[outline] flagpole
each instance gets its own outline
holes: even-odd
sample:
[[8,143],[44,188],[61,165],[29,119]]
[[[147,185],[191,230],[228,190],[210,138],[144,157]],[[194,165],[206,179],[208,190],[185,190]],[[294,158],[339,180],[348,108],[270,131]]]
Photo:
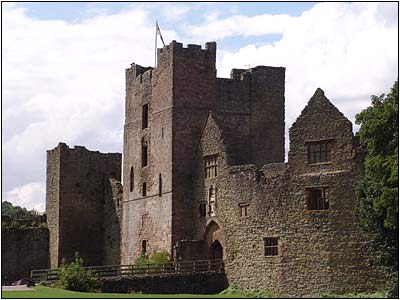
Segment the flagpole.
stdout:
[[156,28],[155,35],[155,58],[154,67],[158,66],[157,65],[157,29],[158,23],[156,19],[156,26],[155,30]]

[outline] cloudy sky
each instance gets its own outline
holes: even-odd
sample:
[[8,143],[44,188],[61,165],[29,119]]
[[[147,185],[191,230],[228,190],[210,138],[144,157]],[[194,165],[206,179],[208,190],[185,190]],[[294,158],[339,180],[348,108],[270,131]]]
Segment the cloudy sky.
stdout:
[[286,127],[289,128],[317,87],[321,87],[329,99],[353,122],[355,114],[369,105],[370,96],[387,92],[398,77],[398,3],[155,3],[2,3],[2,39],[3,45],[2,76],[2,198],[15,204],[44,211],[45,205],[45,174],[46,150],[54,148],[61,140],[71,146],[84,144],[88,149],[106,152],[122,152],[124,109],[124,71],[133,61],[145,66],[154,64],[154,22],[158,19],[166,43],[176,40],[185,43],[203,44],[208,41],[217,41],[217,65],[219,77],[228,77],[231,68],[265,65],[286,67]]

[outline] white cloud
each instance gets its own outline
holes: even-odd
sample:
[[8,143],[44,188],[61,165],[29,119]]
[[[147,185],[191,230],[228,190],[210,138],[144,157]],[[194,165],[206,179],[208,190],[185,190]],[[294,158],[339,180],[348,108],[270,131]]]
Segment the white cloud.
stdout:
[[[78,22],[36,20],[27,16],[26,10],[6,2],[3,6],[3,112],[3,200],[18,201],[44,201],[44,196],[39,194],[44,191],[46,150],[55,147],[60,140],[72,145],[84,145],[89,149],[111,152],[122,151],[122,136],[124,116],[125,80],[124,70],[133,60],[145,66],[154,64],[154,22],[149,13],[154,11],[156,6],[137,4],[121,13],[106,15],[106,11],[95,11],[95,15]],[[203,44],[207,41],[235,37],[239,45],[241,37],[257,36],[261,37],[276,33],[282,34],[282,40],[260,46],[251,45],[243,46],[237,51],[219,48],[217,66],[219,76],[229,76],[231,68],[242,68],[246,65],[269,65],[286,67],[286,126],[291,125],[317,87],[323,88],[328,96],[348,118],[354,121],[354,114],[369,105],[369,95],[387,92],[397,77],[398,54],[397,3],[321,3],[299,16],[261,14],[257,16],[235,15],[229,18],[222,18],[217,10],[210,6],[205,9],[197,5],[165,5],[160,14],[171,13],[168,23],[185,32],[183,43],[194,42]],[[162,25],[162,33],[165,41],[179,40],[178,33]],[[204,19],[203,25],[192,25],[196,21],[188,18],[195,9]]]
[[8,201],[12,203],[16,206],[26,207],[29,210],[34,209],[40,212],[45,212],[45,187],[43,183],[35,182],[36,183],[31,183],[15,188],[10,191],[6,193],[5,198],[4,196],[3,201]]
[[[121,152],[124,115],[125,89],[125,69],[129,67],[134,58],[139,64],[150,65],[154,64],[154,25],[145,9],[133,8],[117,14],[92,16],[82,21],[73,23],[57,20],[38,20],[28,17],[25,10],[14,5],[4,5],[3,10],[3,106],[3,147],[4,191],[9,191],[28,182],[44,182],[46,150],[55,147],[60,140],[72,145],[83,144],[89,148],[106,152]],[[169,40],[178,36],[174,31],[163,29],[163,37]]]
[[[293,18],[284,28],[282,39],[277,42],[258,47],[251,45],[243,47],[236,52],[226,53],[217,63],[218,72],[219,76],[228,77],[232,66],[242,67],[249,64],[253,67],[259,65],[286,66],[286,124],[287,128],[292,124],[316,89],[321,87],[329,99],[349,118],[354,122],[354,115],[370,104],[370,95],[387,92],[397,78],[398,54],[398,37],[397,22],[393,22],[393,13],[386,8],[381,10],[381,4],[375,3],[322,3],[317,5],[297,18]],[[387,22],[384,12],[388,12],[388,17],[391,21]],[[393,3],[392,10],[397,5]]]
[[192,39],[201,40],[213,40],[222,39],[227,37],[240,35],[243,36],[257,36],[285,32],[285,29],[297,18],[282,14],[278,15],[265,14],[256,16],[235,15],[224,19],[218,19],[219,11],[211,11],[205,19],[204,23],[200,25],[196,25],[188,26],[187,31]]

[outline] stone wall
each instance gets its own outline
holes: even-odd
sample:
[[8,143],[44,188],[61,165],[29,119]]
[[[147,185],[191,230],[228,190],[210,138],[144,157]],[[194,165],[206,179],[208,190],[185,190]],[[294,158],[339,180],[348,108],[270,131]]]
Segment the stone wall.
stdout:
[[[270,290],[285,297],[299,297],[316,296],[324,292],[341,293],[359,291],[372,291],[382,288],[385,278],[382,270],[370,264],[371,255],[368,251],[369,236],[358,227],[354,211],[357,204],[355,189],[361,177],[363,152],[359,150],[353,136],[351,123],[326,99],[321,89],[317,91],[290,130],[291,144],[288,163],[278,163],[268,164],[261,168],[251,165],[231,166],[224,133],[212,117],[209,118],[199,145],[198,166],[195,183],[196,203],[208,201],[208,189],[211,184],[217,188],[215,214],[196,218],[196,238],[206,240],[209,246],[217,240],[222,244],[228,279],[244,288],[260,288]],[[306,142],[327,139],[332,140],[331,161],[322,163],[308,164]],[[329,188],[329,210],[312,211],[307,208],[307,187],[323,187]],[[204,178],[203,156],[218,153],[218,176],[214,178]],[[278,238],[278,256],[265,256],[264,238]],[[247,216],[241,215],[241,207],[247,205]]]
[[[149,252],[159,249],[171,251],[176,242],[183,239],[192,239],[196,232],[196,225],[192,220],[197,207],[195,198],[193,173],[197,165],[197,148],[210,111],[224,128],[225,138],[229,144],[227,148],[234,163],[249,163],[253,161],[258,165],[263,158],[266,162],[283,162],[284,151],[284,68],[260,67],[247,70],[234,70],[231,79],[217,78],[215,65],[216,55],[216,42],[207,42],[204,48],[198,45],[183,45],[174,41],[170,44],[157,50],[157,68],[151,68],[133,64],[126,71],[126,107],[124,137],[124,179],[121,258],[124,263],[130,263],[142,252],[142,242],[146,239]],[[148,105],[149,113],[148,128],[142,128],[142,105]],[[142,166],[142,146],[145,142],[148,148],[148,166]],[[160,175],[162,179],[162,196],[158,194]],[[146,196],[143,196],[143,182],[146,182]],[[129,189],[131,178],[133,179],[133,190]],[[133,176],[129,175],[133,169]],[[149,222],[142,222],[143,218]]]
[[145,294],[147,293],[156,294],[215,294],[220,292],[228,287],[228,283],[225,274],[220,274],[201,273],[199,274],[169,274],[149,276],[139,277],[106,279],[102,281],[102,292],[113,293],[126,293],[129,291],[136,293],[141,292]]
[[2,257],[2,266],[1,266],[2,282],[6,277],[8,281],[15,281],[26,277],[30,278],[30,271],[34,269],[46,269],[49,265],[49,232],[47,228],[42,228],[28,227],[26,228],[10,228],[2,229],[2,233],[1,241],[2,245],[1,249]]
[[[156,250],[166,250],[171,252],[172,228],[172,92],[172,61],[170,57],[170,52],[166,50],[166,54],[158,53],[158,65],[156,69],[142,67],[136,64],[132,64],[131,68],[126,70],[126,110],[124,134],[124,158],[123,167],[124,177],[121,241],[121,263],[126,264],[132,263],[142,253],[142,242],[146,241],[146,251],[150,253]],[[142,106],[148,104],[148,128],[142,128]],[[142,143],[147,143],[147,166],[142,167]],[[162,192],[159,196],[159,181],[160,175],[162,182]],[[146,182],[146,196],[143,196],[143,182]],[[129,176],[133,169],[133,177]],[[131,178],[133,182],[131,190]],[[146,70],[143,74],[141,70]]]
[[76,251],[83,258],[86,265],[99,265],[103,263],[104,241],[104,209],[108,202],[115,203],[111,193],[108,198],[105,192],[107,178],[121,179],[121,154],[115,153],[104,154],[99,152],[90,151],[80,146],[70,149],[66,144],[60,143],[55,149],[48,151],[48,170],[46,200],[46,209],[48,213],[48,224],[50,232],[50,262],[52,268],[56,268],[64,257],[68,262],[73,259]]
[[120,265],[120,241],[121,237],[120,231],[122,214],[121,210],[122,206],[122,185],[119,181],[114,178],[105,178],[105,199],[111,199],[114,201],[105,201],[104,206],[104,214],[103,219],[104,225],[104,235],[103,239],[104,243],[103,248],[103,252],[102,265]]

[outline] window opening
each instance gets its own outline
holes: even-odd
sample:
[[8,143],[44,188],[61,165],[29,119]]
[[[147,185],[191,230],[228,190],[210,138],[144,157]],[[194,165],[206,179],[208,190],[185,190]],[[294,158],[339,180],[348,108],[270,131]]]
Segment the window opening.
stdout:
[[307,209],[310,210],[328,210],[329,208],[329,189],[326,187],[321,187],[317,188],[309,188],[306,190],[307,196]]
[[278,254],[278,238],[274,237],[266,237],[268,238],[264,238],[264,249],[265,251],[264,255],[267,256],[277,256]]
[[200,203],[199,206],[199,213],[200,217],[205,217],[206,215],[206,203]]
[[147,189],[146,184],[146,182],[143,182],[142,187],[142,196],[145,197],[146,197],[147,190],[145,189]]
[[159,197],[163,196],[162,195],[162,177],[160,173],[159,175]]
[[241,203],[239,204],[240,210],[240,216],[243,217],[247,217],[248,215],[248,213],[249,203]]
[[314,163],[329,162],[331,161],[331,154],[332,142],[330,141],[319,141],[317,142],[307,142],[307,149],[308,163],[310,164]]
[[142,142],[142,167],[143,167],[147,166],[148,162],[148,147],[147,142]]
[[147,252],[148,241],[146,240],[142,240],[142,253],[144,256]]
[[216,197],[215,193],[215,189],[213,185],[212,184],[209,188],[208,198],[209,206],[209,214],[210,216],[214,216],[215,215]]
[[215,155],[213,156],[211,156],[205,157],[204,162],[205,174],[205,178],[209,178],[216,177],[217,175],[217,156]]
[[148,104],[146,104],[142,106],[142,129],[144,129],[148,127]]
[[132,192],[134,188],[134,171],[133,167],[131,167],[130,172],[130,192]]

